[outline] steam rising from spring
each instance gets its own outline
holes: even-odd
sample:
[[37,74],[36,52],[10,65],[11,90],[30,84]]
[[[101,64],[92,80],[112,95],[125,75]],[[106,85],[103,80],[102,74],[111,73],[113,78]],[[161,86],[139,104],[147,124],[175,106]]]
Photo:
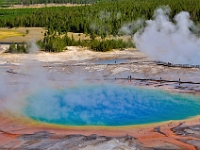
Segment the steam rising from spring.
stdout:
[[154,15],[155,20],[149,20],[145,21],[145,26],[139,29],[134,36],[134,41],[138,49],[146,54],[150,57],[158,61],[162,61],[169,62],[177,64],[200,64],[200,38],[195,35],[194,31],[199,31],[199,28],[190,20],[190,16],[188,12],[183,11],[176,15],[172,21],[169,17],[170,11],[169,7],[162,7],[155,10]]

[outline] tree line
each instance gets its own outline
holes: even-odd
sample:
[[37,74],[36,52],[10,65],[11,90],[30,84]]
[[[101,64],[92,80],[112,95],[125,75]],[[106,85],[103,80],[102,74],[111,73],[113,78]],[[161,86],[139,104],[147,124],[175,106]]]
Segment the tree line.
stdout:
[[61,7],[39,8],[11,9],[0,9],[0,27],[45,27],[50,30],[48,32],[56,31],[60,33],[73,32],[89,34],[93,32],[101,37],[112,34],[113,36],[117,35],[120,27],[124,24],[135,20],[141,17],[145,19],[152,19],[153,14],[155,9],[160,6],[164,5],[168,5],[172,9],[171,18],[177,13],[181,11],[187,11],[190,13],[192,21],[199,22],[200,20],[200,5],[199,0],[164,0],[117,0],[114,2],[100,2],[92,5],[88,5],[72,7]]
[[75,40],[73,36],[73,34],[70,38],[66,33],[64,36],[60,36],[53,34],[55,35],[49,35],[45,36],[43,40],[37,41],[37,43],[44,51],[51,52],[63,52],[61,51],[65,50],[66,46],[77,46],[88,47],[96,51],[100,51],[103,52],[108,51],[114,49],[122,49],[128,47],[134,47],[134,44],[130,41],[126,42],[121,39],[104,39],[98,40],[94,38],[93,38],[90,40],[79,40],[81,39]]
[[[79,42],[80,45],[85,45],[97,50],[103,51],[108,48],[104,45],[115,45],[115,40],[112,41],[113,44],[110,44],[111,41],[106,41],[105,38],[109,35],[120,36],[119,30],[122,26],[124,24],[135,21],[139,18],[148,19],[153,19],[153,14],[155,9],[159,7],[164,5],[168,5],[171,9],[170,19],[172,19],[178,12],[183,11],[188,11],[190,14],[193,21],[199,24],[200,22],[200,5],[199,0],[116,0],[114,1],[110,0],[108,1],[104,0],[99,2],[91,5],[86,5],[70,7],[54,7],[34,8],[12,9],[0,9],[0,27],[45,27],[48,31],[45,36],[44,40],[39,43],[43,43],[42,45],[46,47],[45,49],[51,51],[55,51],[54,47],[60,47],[55,45],[61,40],[59,36],[54,36],[55,33],[58,33],[58,35],[62,35],[68,32],[84,33],[91,36],[92,41],[80,41],[75,42],[76,44]],[[56,45],[62,45],[66,46],[70,40],[63,39],[64,42]],[[92,38],[96,36],[100,36],[102,40],[98,41]],[[60,50],[60,48],[57,48],[56,52]],[[73,40],[72,38],[69,39]]]
[[30,45],[27,44],[27,43],[21,42],[23,43],[19,43],[15,44],[17,43],[12,43],[9,47],[9,49],[5,52],[10,53],[29,53],[29,50],[28,50],[30,46]]

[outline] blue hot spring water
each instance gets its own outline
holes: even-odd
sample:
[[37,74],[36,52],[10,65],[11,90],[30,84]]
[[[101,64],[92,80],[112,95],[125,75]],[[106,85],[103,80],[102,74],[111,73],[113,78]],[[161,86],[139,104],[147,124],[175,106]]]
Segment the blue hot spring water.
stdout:
[[26,98],[27,104],[24,108],[23,113],[28,116],[35,120],[48,123],[68,125],[77,126],[94,125],[103,126],[115,126],[132,125],[145,124],[165,121],[172,120],[176,120],[185,119],[200,114],[200,97],[195,96],[187,94],[173,94],[165,91],[150,89],[139,88],[131,86],[120,85],[114,84],[87,84],[81,85],[75,87],[71,87],[60,90],[51,88],[47,89],[41,89],[30,95]]

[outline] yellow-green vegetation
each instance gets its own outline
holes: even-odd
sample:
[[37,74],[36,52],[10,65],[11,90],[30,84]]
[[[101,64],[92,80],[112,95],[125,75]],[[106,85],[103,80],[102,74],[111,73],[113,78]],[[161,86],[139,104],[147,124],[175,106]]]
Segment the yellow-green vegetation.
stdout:
[[20,32],[13,30],[0,30],[0,40],[3,39],[10,37],[24,36],[22,35],[25,35],[21,32]]
[[44,36],[44,34],[46,30],[44,28],[36,27],[20,27],[16,28],[0,28],[0,42],[26,42],[42,40]]

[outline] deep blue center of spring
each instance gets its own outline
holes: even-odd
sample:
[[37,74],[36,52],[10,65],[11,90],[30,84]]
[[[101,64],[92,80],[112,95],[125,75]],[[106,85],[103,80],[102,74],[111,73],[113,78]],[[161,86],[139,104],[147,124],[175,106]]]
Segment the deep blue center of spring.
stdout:
[[195,116],[200,114],[200,97],[184,94],[173,94],[165,91],[150,89],[139,88],[131,86],[127,86],[114,84],[86,84],[67,88],[60,90],[55,89],[51,88],[45,89],[41,89],[37,91],[33,94],[26,98],[28,105],[24,108],[23,113],[28,116],[35,120],[50,123],[67,125],[80,126],[89,125],[112,126],[133,125],[144,124],[167,121],[172,120],[176,120],[185,119],[189,117]]

